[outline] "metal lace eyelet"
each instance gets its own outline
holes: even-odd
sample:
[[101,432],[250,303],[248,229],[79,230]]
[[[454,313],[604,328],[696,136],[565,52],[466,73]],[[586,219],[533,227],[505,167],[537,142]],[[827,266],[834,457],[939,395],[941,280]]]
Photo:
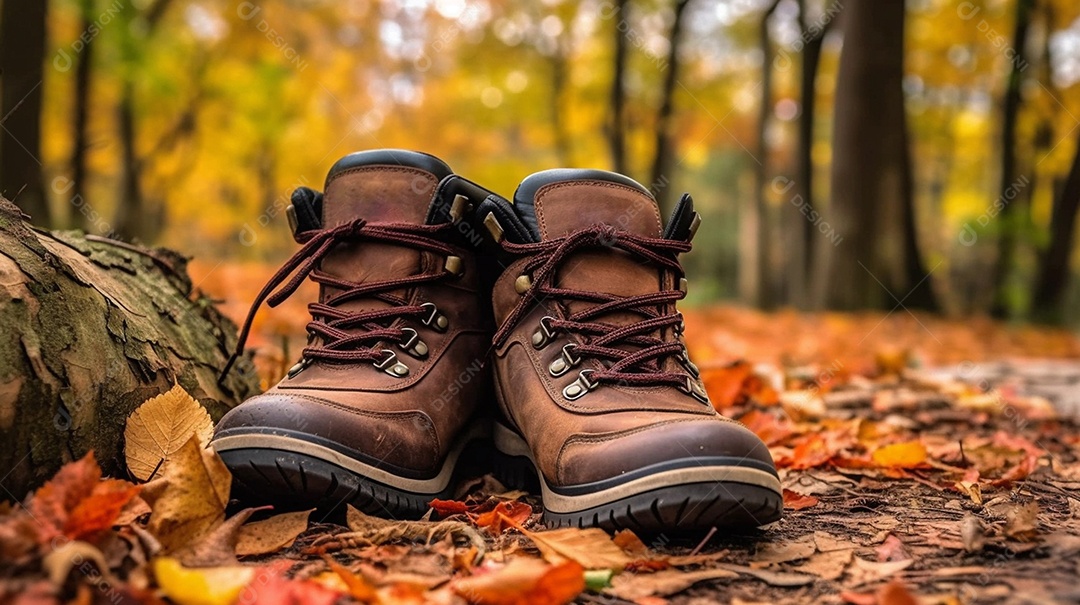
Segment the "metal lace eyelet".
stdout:
[[678,362],[695,378],[700,378],[700,370],[698,366],[690,360],[688,353],[685,349],[677,357]]
[[423,308],[428,311],[427,316],[420,321],[425,325],[439,332],[444,332],[448,329],[449,323],[448,318],[440,312],[434,303],[426,302],[419,305]]
[[289,379],[293,378],[303,370],[311,365],[312,361],[307,358],[301,358],[301,360],[295,364],[288,370],[287,375]]
[[550,316],[544,316],[539,323],[539,327],[534,333],[531,338],[532,345],[537,349],[541,349],[554,339],[555,332],[550,323],[556,320]]
[[590,369],[580,371],[578,379],[564,388],[562,392],[564,397],[570,401],[578,399],[597,387],[600,383],[589,380],[589,376],[595,371]]
[[427,344],[421,340],[417,331],[412,328],[406,327],[402,328],[403,338],[399,345],[401,349],[414,357],[421,359],[426,358],[429,352],[429,348]]
[[691,376],[687,376],[685,383],[678,388],[686,394],[691,396],[704,404],[709,404],[711,403],[705,390],[699,381],[694,380]]
[[400,378],[408,375],[410,370],[405,364],[398,361],[396,353],[390,349],[384,349],[382,352],[387,356],[382,360],[377,362],[373,362],[374,366],[392,376]]
[[564,375],[572,368],[580,364],[581,358],[574,355],[573,352],[577,345],[573,343],[569,343],[563,346],[560,357],[556,358],[549,366],[549,373],[554,377],[558,377]]

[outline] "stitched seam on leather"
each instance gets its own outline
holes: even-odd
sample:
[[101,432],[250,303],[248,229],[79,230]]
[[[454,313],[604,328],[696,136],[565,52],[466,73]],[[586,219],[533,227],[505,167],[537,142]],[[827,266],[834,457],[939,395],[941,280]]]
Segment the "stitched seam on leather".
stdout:
[[[547,238],[548,234],[542,201],[551,192],[566,187],[580,185],[587,182],[591,186],[614,189],[641,195],[645,195],[642,191],[620,184],[594,180],[575,181],[555,183],[544,186],[535,196],[534,207],[542,237]],[[658,230],[662,231],[662,222],[657,204],[652,204],[651,209],[658,226]]]
[[373,164],[371,165],[353,167],[335,174],[333,178],[328,181],[325,186],[329,190],[329,185],[340,178],[347,175],[354,174],[359,172],[377,170],[410,174],[422,177],[431,180],[433,186],[437,185],[437,181],[431,173],[417,168],[412,168],[400,166],[393,166],[381,164]]

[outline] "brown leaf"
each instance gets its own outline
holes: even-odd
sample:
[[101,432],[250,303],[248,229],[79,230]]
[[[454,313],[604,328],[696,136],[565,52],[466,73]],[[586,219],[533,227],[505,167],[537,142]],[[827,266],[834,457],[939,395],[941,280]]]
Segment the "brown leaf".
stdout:
[[482,535],[469,524],[455,521],[443,521],[435,522],[388,520],[367,515],[347,504],[347,524],[353,533],[350,537],[357,542],[378,545],[401,540],[429,542],[436,541],[448,536],[454,539],[464,538],[477,549],[477,557],[482,558],[486,552],[486,542]]
[[309,516],[314,509],[304,511],[292,512],[276,515],[264,520],[247,524],[240,528],[239,535],[236,545],[236,555],[241,556],[257,555],[271,553],[291,546],[299,535],[307,529]]
[[695,571],[685,571],[671,569],[649,574],[621,574],[614,577],[610,588],[604,590],[604,593],[629,601],[636,601],[653,596],[670,596],[687,589],[698,582],[715,579],[728,579],[737,578],[739,574],[725,569],[707,569]]
[[642,559],[650,557],[650,550],[631,529],[624,529],[619,531],[614,535],[613,542],[625,553],[630,557],[636,559]]
[[186,568],[221,567],[239,565],[236,555],[236,546],[241,528],[253,513],[270,507],[244,509],[211,529],[192,543],[186,545],[176,551],[173,556]]
[[783,491],[783,496],[784,508],[790,509],[796,511],[815,506],[819,503],[819,499],[814,496],[801,494],[785,488]]
[[893,581],[881,587],[878,592],[878,605],[918,605],[919,601],[908,591],[904,584]]
[[762,545],[758,550],[752,560],[759,563],[781,563],[809,558],[817,549],[813,538],[808,537],[803,539],[778,542],[769,542]]
[[523,529],[520,525],[508,519],[507,521],[533,541],[540,550],[545,559],[553,563],[560,563],[568,559],[576,562],[586,569],[609,569],[620,571],[630,562],[630,558],[616,545],[604,530],[597,528],[570,528],[540,532],[531,532]]
[[164,486],[150,504],[153,510],[147,527],[161,543],[165,553],[174,552],[194,542],[222,523],[231,483],[231,475],[214,451],[202,449],[196,436],[192,435],[174,454],[162,478]]
[[770,585],[780,587],[793,587],[804,586],[813,583],[818,577],[814,575],[795,573],[779,572],[730,564],[720,564],[719,567],[724,569],[744,575],[749,575],[765,582]]
[[207,444],[212,436],[213,424],[208,412],[178,384],[168,391],[141,404],[128,419],[124,433],[125,445],[124,451],[127,465],[132,475],[145,482],[153,475],[162,476],[173,456],[192,435],[196,435],[201,445]]
[[79,460],[65,465],[53,478],[35,492],[26,508],[40,525],[39,540],[44,543],[62,535],[74,540],[92,540],[115,523],[121,511],[139,492],[139,487],[125,481],[113,479],[101,480],[101,471],[91,452]]
[[535,558],[518,557],[511,560],[507,565],[496,568],[479,568],[474,576],[454,580],[451,584],[452,591],[472,603],[483,605],[562,605],[571,601],[585,589],[584,569],[574,561],[566,561],[560,564],[552,565]]

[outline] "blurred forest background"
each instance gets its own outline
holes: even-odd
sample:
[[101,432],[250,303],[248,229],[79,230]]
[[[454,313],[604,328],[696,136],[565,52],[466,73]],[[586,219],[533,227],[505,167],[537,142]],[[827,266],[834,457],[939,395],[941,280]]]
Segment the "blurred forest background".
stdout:
[[458,172],[509,196],[521,177],[554,166],[600,167],[625,172],[651,187],[667,210],[682,191],[692,191],[706,221],[687,260],[693,303],[727,298],[764,308],[894,309],[898,304],[960,316],[982,314],[1076,325],[1080,318],[1076,223],[1080,198],[1080,4],[1073,0],[476,0],[0,0],[0,117],[0,187],[40,225],[177,248],[209,265],[251,263],[269,270],[294,249],[283,214],[294,186],[320,187],[328,166],[349,151],[381,147],[416,148],[442,157]]

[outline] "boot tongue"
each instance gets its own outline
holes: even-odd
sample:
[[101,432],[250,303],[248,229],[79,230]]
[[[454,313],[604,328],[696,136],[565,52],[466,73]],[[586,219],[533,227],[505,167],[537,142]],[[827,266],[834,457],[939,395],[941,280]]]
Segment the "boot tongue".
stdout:
[[526,178],[515,193],[514,206],[523,220],[541,240],[549,240],[600,223],[610,225],[617,229],[649,237],[660,237],[662,228],[658,205],[648,190],[635,181],[618,174],[599,170],[560,169],[541,172]]
[[[662,229],[658,205],[652,195],[642,186],[633,180],[618,174],[596,170],[565,169],[546,171],[532,175],[523,181],[515,195],[514,207],[524,223],[534,229],[534,235],[543,242],[598,224],[610,225],[617,230],[654,238],[661,237]],[[563,262],[554,279],[557,287],[628,296],[657,292],[661,288],[659,268],[646,264],[640,259],[615,248],[590,248],[577,251]],[[618,312],[606,314],[596,320],[615,325],[624,325],[640,321],[643,317],[637,313]],[[567,301],[567,310],[572,313],[591,307],[594,303]]]
[[[327,177],[322,208],[322,223],[325,229],[362,218],[370,223],[380,222],[424,224],[439,181],[452,173],[450,167],[434,156],[405,150],[378,150],[351,154],[338,161],[331,169]],[[404,277],[422,272],[424,253],[406,246],[369,242],[341,243],[321,261],[321,270],[335,277],[359,284]],[[371,298],[363,298],[342,303],[338,307],[353,313],[387,307],[389,303]],[[323,302],[342,290],[324,285],[319,296]],[[411,289],[399,289],[388,294],[407,298],[412,294]]]
[[373,222],[389,222],[424,223],[438,182],[452,173],[448,165],[431,155],[405,150],[378,150],[351,154],[341,159],[331,168],[326,180],[323,208],[323,226],[329,228],[360,218]]

